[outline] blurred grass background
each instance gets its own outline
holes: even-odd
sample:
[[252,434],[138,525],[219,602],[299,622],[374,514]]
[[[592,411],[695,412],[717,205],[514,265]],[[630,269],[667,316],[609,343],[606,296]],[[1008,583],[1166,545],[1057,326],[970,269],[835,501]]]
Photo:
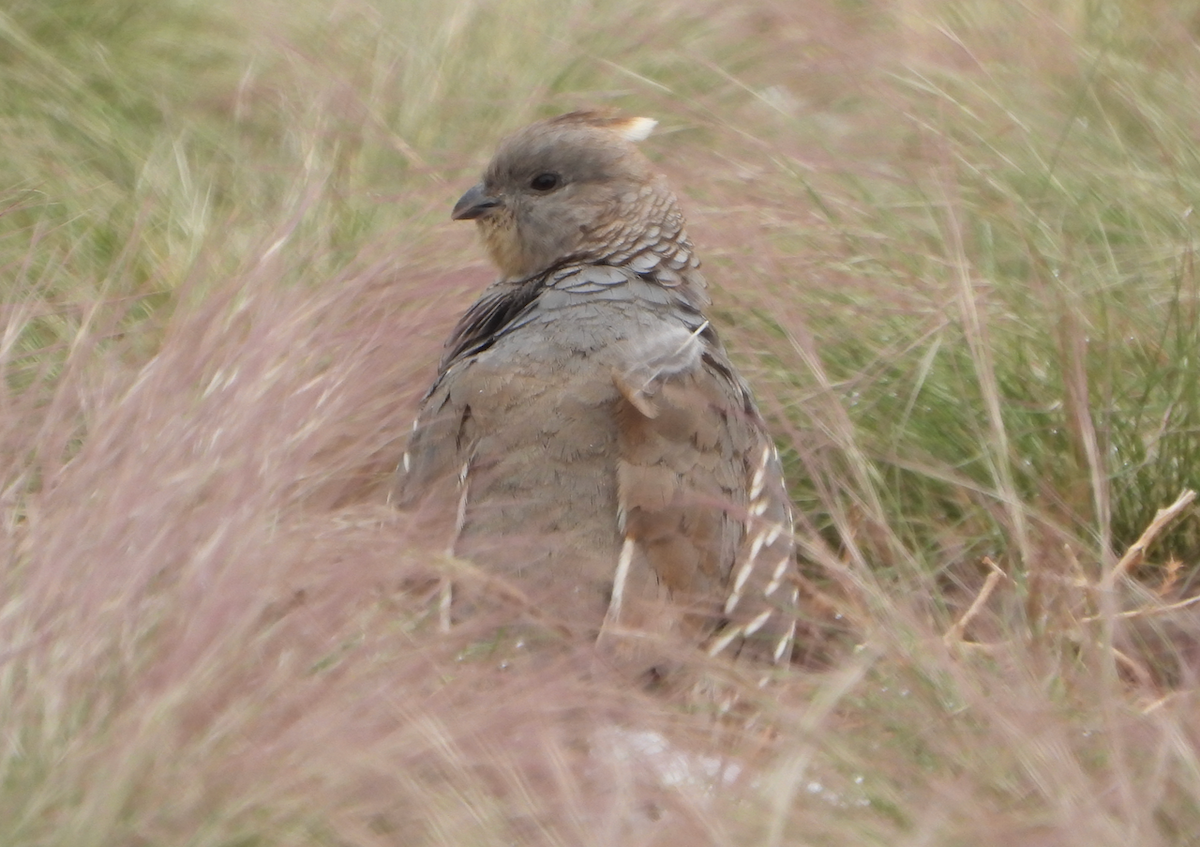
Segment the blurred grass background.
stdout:
[[[0,601],[0,840],[14,844],[476,844],[542,843],[1189,844],[1200,824],[1193,608],[1160,611],[1193,596],[1200,573],[1200,520],[1193,509],[1172,525],[1116,595],[1096,587],[1162,508],[1200,481],[1200,294],[1193,259],[1200,172],[1200,4],[1161,0],[676,2],[159,0],[15,0],[0,7],[0,359],[0,449],[4,571]],[[574,710],[600,708],[707,750],[708,724],[559,671],[539,681],[469,681],[454,646],[421,637],[419,579],[399,579],[429,559],[382,502],[379,487],[454,317],[489,278],[471,231],[445,219],[502,134],[529,120],[591,104],[661,120],[646,148],[679,190],[715,293],[715,315],[781,438],[816,580],[833,595],[859,649],[825,670],[801,671],[761,702],[775,728],[717,745],[756,764],[727,794],[670,784],[634,762],[564,766],[579,743],[539,731]],[[940,637],[981,591],[991,561],[1008,576],[967,630],[974,647],[949,650]],[[481,709],[468,693],[491,685],[523,707]]]

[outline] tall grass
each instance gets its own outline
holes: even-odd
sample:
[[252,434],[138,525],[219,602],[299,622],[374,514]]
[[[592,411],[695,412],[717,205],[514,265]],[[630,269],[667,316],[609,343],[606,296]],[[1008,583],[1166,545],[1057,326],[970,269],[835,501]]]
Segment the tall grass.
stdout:
[[[393,2],[209,3],[10,3],[0,15],[0,727],[0,842],[16,844],[1187,844],[1200,824],[1195,606],[1200,525],[1192,506],[1157,527],[1145,553],[1119,560],[1180,490],[1200,487],[1200,294],[1192,257],[1198,193],[1196,13],[1170,3],[874,3],[734,4]],[[810,662],[761,690],[717,664],[702,671],[742,699],[736,718],[715,719],[705,704],[632,691],[541,609],[531,638],[494,638],[496,628],[531,616],[508,596],[445,635],[433,623],[439,575],[478,578],[467,563],[447,561],[425,523],[388,508],[383,491],[446,331],[488,276],[469,233],[444,218],[501,133],[533,117],[585,104],[610,104],[663,121],[647,148],[681,191],[718,305],[714,313],[780,436],[802,520],[800,537],[831,643],[805,644]]]

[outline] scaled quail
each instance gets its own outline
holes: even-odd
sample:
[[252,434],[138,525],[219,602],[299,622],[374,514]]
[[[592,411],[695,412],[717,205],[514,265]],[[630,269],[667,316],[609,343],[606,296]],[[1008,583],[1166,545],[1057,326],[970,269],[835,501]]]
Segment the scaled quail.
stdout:
[[648,135],[655,121],[582,110],[535,123],[504,139],[479,182],[454,205],[453,220],[474,220],[500,276],[463,315],[447,341],[436,379],[424,397],[392,491],[393,502],[408,508],[430,503],[448,519],[450,550],[511,585],[559,619],[595,632],[672,631],[716,653],[742,654],[781,664],[789,659],[796,630],[797,583],[792,518],[777,453],[754,401],[702,310],[710,302],[676,197],[635,144]]

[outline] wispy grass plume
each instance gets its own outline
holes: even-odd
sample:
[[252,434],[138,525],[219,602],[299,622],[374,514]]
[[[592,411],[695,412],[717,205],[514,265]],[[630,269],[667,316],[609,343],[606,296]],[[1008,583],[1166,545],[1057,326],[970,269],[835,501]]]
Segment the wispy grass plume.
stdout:
[[[1200,488],[1200,295],[1194,265],[1198,56],[1193,13],[1173,3],[827,2],[733,4],[394,2],[96,3],[9,3],[0,24],[0,752],[0,841],[16,844],[597,844],[1184,844],[1197,829],[1198,517],[1183,491]],[[387,506],[386,483],[449,326],[489,277],[469,233],[444,218],[499,136],[530,118],[583,105],[612,105],[662,121],[646,146],[680,190],[717,304],[713,315],[779,435],[798,507],[815,627],[832,635],[802,650],[805,661],[764,689],[713,663],[696,672],[736,706],[722,718],[710,698],[649,693],[614,675],[592,649],[500,592],[478,617],[440,632],[435,598],[446,572],[470,580],[487,566],[448,560],[430,525]]]

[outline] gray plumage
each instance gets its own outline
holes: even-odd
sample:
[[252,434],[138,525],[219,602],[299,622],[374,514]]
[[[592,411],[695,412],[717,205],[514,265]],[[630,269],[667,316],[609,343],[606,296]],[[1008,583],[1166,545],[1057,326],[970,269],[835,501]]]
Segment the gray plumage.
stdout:
[[668,628],[705,643],[711,652],[743,651],[786,662],[795,630],[796,585],[791,512],[774,446],[750,394],[702,311],[709,301],[675,196],[635,146],[653,122],[580,112],[533,124],[503,140],[481,183],[468,191],[454,208],[454,218],[474,220],[501,275],[465,314],[449,338],[436,380],[423,401],[393,492],[394,503],[409,508],[441,491],[442,502],[459,504],[452,549],[537,596],[564,598],[563,614],[588,626]]

